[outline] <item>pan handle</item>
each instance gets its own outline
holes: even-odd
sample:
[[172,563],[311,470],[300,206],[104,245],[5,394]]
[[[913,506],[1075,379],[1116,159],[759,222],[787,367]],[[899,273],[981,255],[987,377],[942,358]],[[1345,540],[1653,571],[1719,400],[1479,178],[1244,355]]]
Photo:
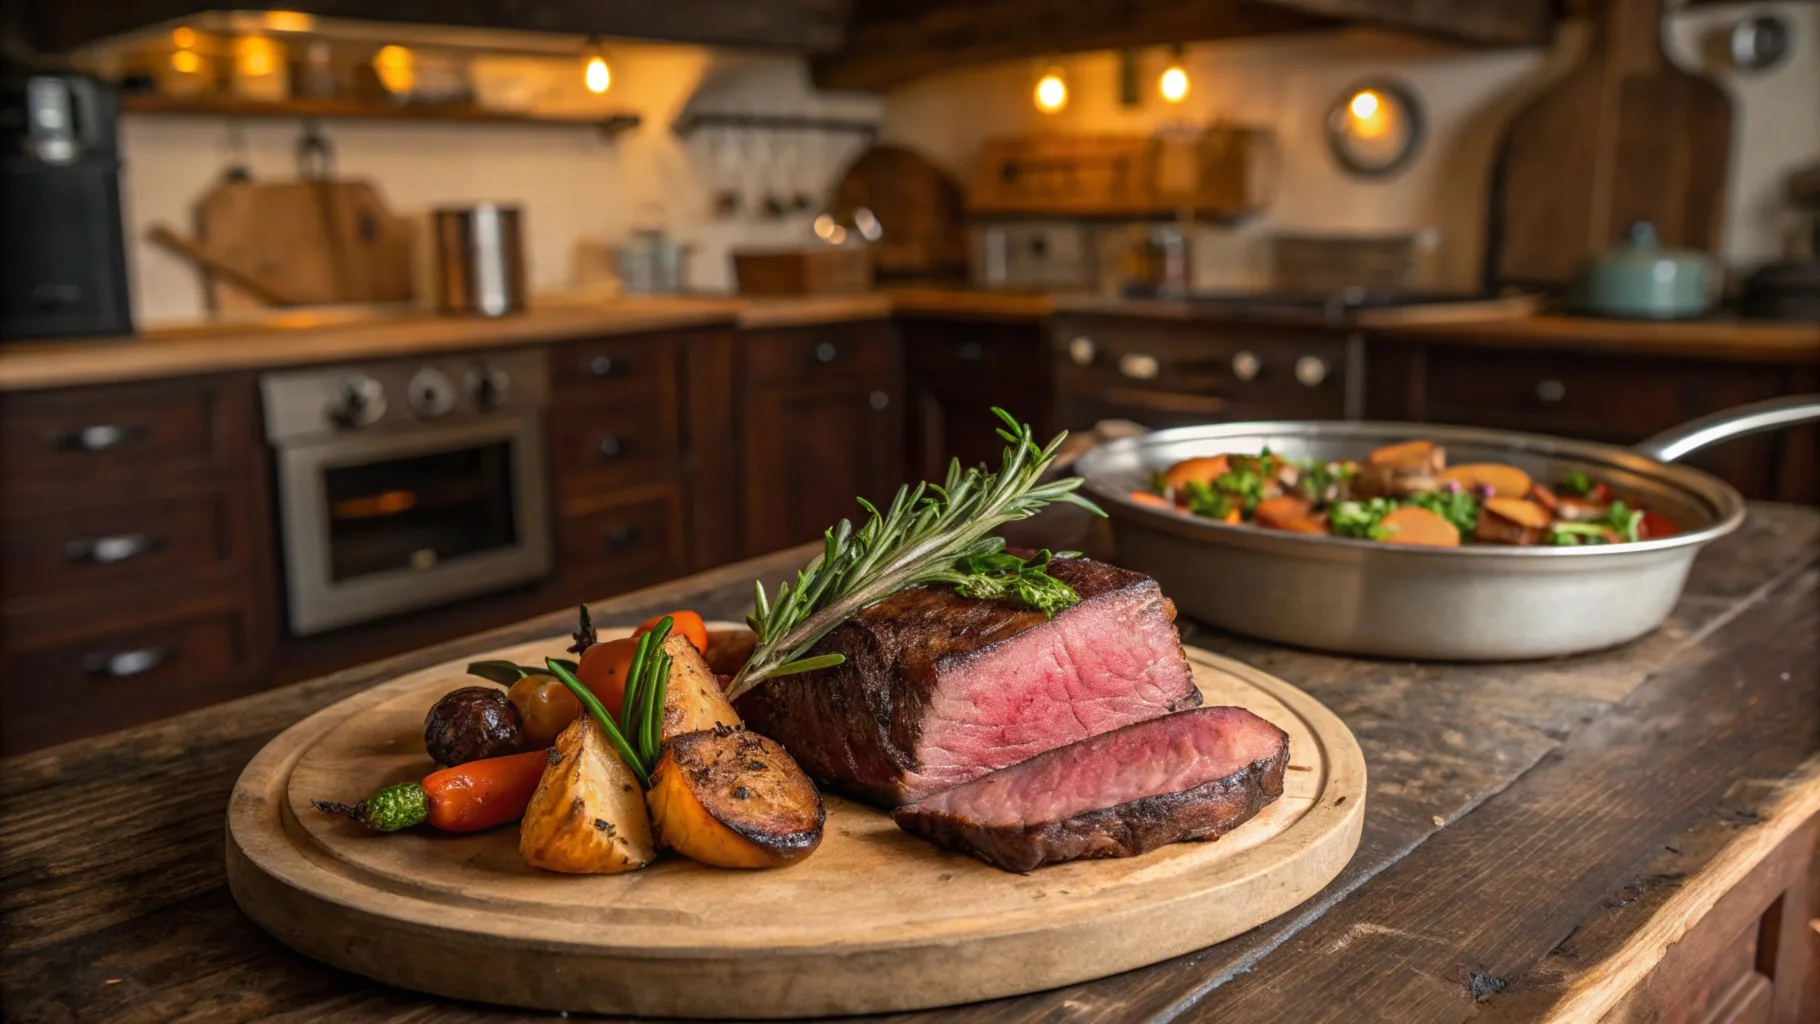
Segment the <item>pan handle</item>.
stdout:
[[1690,453],[1734,438],[1820,420],[1820,394],[1806,394],[1771,399],[1737,407],[1697,419],[1652,436],[1634,446],[1633,450],[1644,456],[1663,462],[1673,462]]

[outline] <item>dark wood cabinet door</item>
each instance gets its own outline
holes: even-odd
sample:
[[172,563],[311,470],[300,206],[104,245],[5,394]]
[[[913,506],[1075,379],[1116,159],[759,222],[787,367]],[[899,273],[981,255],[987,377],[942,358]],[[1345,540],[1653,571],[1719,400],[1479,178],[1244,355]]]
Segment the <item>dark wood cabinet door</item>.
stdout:
[[996,405],[1034,427],[1045,440],[1054,431],[1050,376],[1041,326],[1035,323],[1002,323],[912,319],[902,325],[909,407],[907,411],[909,470],[917,479],[938,480],[945,476],[950,460],[957,457],[963,465],[998,466],[1004,444],[995,431],[1002,425],[990,410]]
[[904,418],[901,347],[892,325],[883,321],[747,331],[742,335],[739,354],[744,383],[739,422],[743,485],[744,553],[749,557],[817,538],[842,517],[854,521],[864,516],[856,497],[884,504],[905,481]]

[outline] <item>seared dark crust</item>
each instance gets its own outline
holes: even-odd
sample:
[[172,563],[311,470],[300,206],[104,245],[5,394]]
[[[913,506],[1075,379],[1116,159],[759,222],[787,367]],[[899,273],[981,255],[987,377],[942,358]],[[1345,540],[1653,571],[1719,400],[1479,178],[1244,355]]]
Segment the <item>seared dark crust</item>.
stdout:
[[1024,826],[986,826],[952,814],[922,810],[915,803],[895,810],[892,816],[901,828],[947,850],[967,854],[1008,871],[1026,873],[1044,865],[1075,860],[1137,856],[1174,842],[1214,840],[1247,821],[1282,793],[1288,754],[1286,742],[1271,757],[1255,761],[1229,776],[1203,783],[1187,790],[1147,797],[1057,821]]
[[[1023,633],[1091,609],[1094,603],[1133,589],[1153,591],[1172,619],[1173,609],[1154,580],[1141,574],[1082,557],[1054,561],[1049,572],[1074,587],[1083,602],[1054,619],[1012,601],[985,601],[962,597],[949,587],[919,587],[905,590],[860,612],[816,644],[813,654],[844,654],[846,662],[834,668],[768,681],[741,698],[735,707],[750,729],[779,741],[813,779],[830,790],[889,807],[904,803],[906,777],[922,769],[915,753],[941,672],[961,669]],[[1198,707],[1202,697],[1189,678],[1181,696],[1158,713]]]

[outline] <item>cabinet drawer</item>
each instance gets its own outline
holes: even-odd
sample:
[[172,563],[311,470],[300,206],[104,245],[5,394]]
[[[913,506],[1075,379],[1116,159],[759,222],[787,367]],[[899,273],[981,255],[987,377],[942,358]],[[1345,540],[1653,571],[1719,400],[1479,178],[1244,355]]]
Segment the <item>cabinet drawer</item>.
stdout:
[[0,405],[0,451],[9,479],[53,477],[60,483],[177,462],[198,463],[226,461],[224,431],[218,428],[220,396],[215,388],[200,382],[7,395]]
[[895,340],[889,325],[881,322],[836,325],[824,327],[748,331],[743,339],[748,377],[755,381],[794,383],[843,378],[880,379],[893,375],[896,365]]
[[575,581],[577,599],[591,600],[684,575],[687,570],[680,487],[667,482],[621,492],[597,501],[578,500],[565,503],[559,533],[564,575]]
[[41,628],[42,642],[8,646],[5,663],[4,715],[0,717],[0,746],[10,753],[135,724],[243,693],[254,668],[254,644],[245,610],[232,605],[182,609],[126,627],[58,635]]
[[30,596],[89,587],[101,587],[94,600],[103,603],[112,598],[111,587],[152,579],[176,586],[198,578],[223,576],[236,570],[249,552],[236,552],[229,495],[217,492],[10,519],[1,524],[0,594],[9,605]]
[[580,495],[673,475],[677,471],[678,429],[674,411],[648,403],[623,406],[571,406],[552,409],[551,434],[559,492],[565,495]]
[[629,399],[643,402],[657,399],[670,406],[674,405],[677,382],[677,345],[675,336],[664,334],[603,338],[565,344],[552,349],[552,389],[557,400],[582,399],[593,402]]
[[1042,340],[1036,329],[1008,328],[1000,325],[945,323],[926,328],[918,322],[904,326],[906,366],[911,374],[973,379],[982,374],[1004,375],[1039,383],[1046,370]]
[[1603,356],[1564,352],[1538,353],[1496,350],[1430,349],[1427,376],[1427,415],[1432,421],[1521,428],[1628,443],[1707,413],[1775,395],[1781,388],[1781,373],[1773,368],[1696,361]]

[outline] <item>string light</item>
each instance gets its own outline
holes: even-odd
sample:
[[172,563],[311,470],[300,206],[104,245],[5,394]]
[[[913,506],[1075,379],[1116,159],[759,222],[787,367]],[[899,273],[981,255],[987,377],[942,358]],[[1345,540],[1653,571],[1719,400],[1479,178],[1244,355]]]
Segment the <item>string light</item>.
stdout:
[[1034,101],[1037,108],[1044,113],[1054,114],[1066,107],[1068,100],[1068,89],[1059,67],[1052,67],[1043,74],[1036,83],[1034,91]]
[[1179,103],[1188,95],[1190,84],[1188,75],[1182,64],[1182,49],[1178,45],[1173,51],[1171,64],[1161,75],[1158,82],[1159,92],[1163,99],[1170,103]]
[[584,66],[584,83],[590,92],[597,95],[606,93],[611,86],[612,80],[611,72],[598,38],[592,38],[583,50]]
[[1348,103],[1348,113],[1353,122],[1354,130],[1359,137],[1369,139],[1377,138],[1392,130],[1392,118],[1390,112],[1376,93],[1370,90],[1362,90],[1354,95]]
[[409,93],[415,81],[415,72],[412,52],[404,46],[388,45],[380,48],[373,61],[373,66],[382,86],[389,92],[395,94]]

